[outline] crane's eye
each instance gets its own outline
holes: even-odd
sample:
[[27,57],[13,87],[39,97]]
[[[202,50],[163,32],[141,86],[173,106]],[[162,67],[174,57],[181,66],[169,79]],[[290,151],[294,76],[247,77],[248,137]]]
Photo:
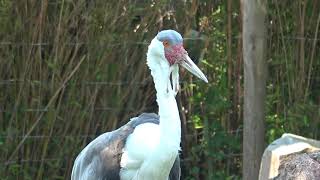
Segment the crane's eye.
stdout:
[[168,41],[163,41],[163,44],[165,48],[168,47],[170,46],[168,45],[170,45]]

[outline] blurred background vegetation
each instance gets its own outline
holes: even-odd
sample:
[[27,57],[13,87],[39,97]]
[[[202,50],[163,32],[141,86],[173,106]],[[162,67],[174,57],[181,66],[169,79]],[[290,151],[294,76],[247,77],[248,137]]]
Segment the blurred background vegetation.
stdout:
[[[190,76],[182,70],[182,91],[177,97],[182,123],[182,179],[190,180],[209,179],[241,179],[242,153],[242,119],[243,87],[242,30],[241,5],[239,1],[227,0],[182,0],[178,1],[164,0],[158,1],[132,0],[0,0],[0,178],[8,180],[15,179],[69,179],[74,159],[83,147],[101,133],[112,130],[124,124],[132,117],[144,112],[156,112],[155,93],[151,77],[145,61],[148,44],[158,31],[164,29],[176,29],[185,36],[185,45],[191,55],[208,77],[209,85],[201,82]],[[319,40],[320,2],[316,0],[269,0],[268,5],[267,61],[269,74],[267,83],[266,138],[268,144],[286,131],[311,138],[319,139],[320,111],[320,45]]]

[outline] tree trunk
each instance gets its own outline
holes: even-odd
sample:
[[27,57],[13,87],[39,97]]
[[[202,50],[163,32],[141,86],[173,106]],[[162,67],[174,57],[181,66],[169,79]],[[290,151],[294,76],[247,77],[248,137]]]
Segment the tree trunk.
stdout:
[[243,146],[243,179],[258,179],[261,158],[264,150],[265,144],[264,139],[265,127],[264,123],[265,119],[265,106],[266,68],[266,4],[266,0],[242,0],[243,16],[243,44],[244,66],[244,123]]

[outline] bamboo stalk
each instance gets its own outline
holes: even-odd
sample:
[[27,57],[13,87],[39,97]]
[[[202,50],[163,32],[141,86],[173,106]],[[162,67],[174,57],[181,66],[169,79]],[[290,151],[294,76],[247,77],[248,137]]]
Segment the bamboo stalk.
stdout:
[[314,57],[317,41],[319,29],[320,19],[320,12],[318,15],[317,22],[315,30],[314,38],[312,47],[310,61],[308,70],[307,79],[307,83],[306,88],[304,94],[305,94],[304,97],[304,102],[306,102],[307,98],[307,97],[309,94],[309,90],[310,86],[311,78],[313,67]]
[[[48,109],[52,104],[56,98],[59,94],[61,90],[65,87],[66,84],[72,77],[77,71],[82,63],[85,59],[85,56],[84,56],[77,65],[74,69],[69,75],[55,92],[54,94],[49,101],[45,108],[46,109]],[[27,132],[24,137],[20,142],[15,149],[11,154],[7,160],[7,162],[11,161],[13,157],[21,147],[24,143],[26,139],[32,132],[38,124],[42,118],[45,113],[46,112],[42,112],[39,116],[35,122]]]

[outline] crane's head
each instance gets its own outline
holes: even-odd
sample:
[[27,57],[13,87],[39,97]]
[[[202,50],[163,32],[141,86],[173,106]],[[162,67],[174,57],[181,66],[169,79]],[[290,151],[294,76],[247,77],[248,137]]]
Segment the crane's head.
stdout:
[[179,74],[178,65],[182,66],[196,76],[206,82],[208,82],[207,78],[197,66],[193,62],[188,55],[187,51],[183,48],[183,39],[181,35],[177,32],[173,30],[164,30],[159,32],[155,38],[154,38],[149,46],[147,57],[148,64],[151,70],[160,68],[165,68],[169,69],[168,79],[172,72],[172,84],[175,88],[175,91],[178,91],[179,83]]

